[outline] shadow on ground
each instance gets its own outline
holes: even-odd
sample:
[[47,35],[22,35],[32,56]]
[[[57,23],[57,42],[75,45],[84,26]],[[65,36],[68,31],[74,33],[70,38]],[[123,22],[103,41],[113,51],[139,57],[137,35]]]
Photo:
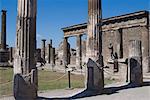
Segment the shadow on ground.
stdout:
[[81,92],[76,94],[76,95],[69,97],[60,97],[52,98],[38,97],[38,99],[36,100],[66,100],[77,99],[86,97],[90,97],[95,96],[102,95],[106,94],[104,95],[109,95],[117,93],[119,93],[120,90],[130,89],[133,88],[137,88],[145,86],[150,86],[150,81],[148,82],[143,82],[143,85],[141,86],[137,86],[134,84],[129,84],[117,87],[113,87],[103,88],[105,89],[101,92],[92,92],[94,91],[85,90]]

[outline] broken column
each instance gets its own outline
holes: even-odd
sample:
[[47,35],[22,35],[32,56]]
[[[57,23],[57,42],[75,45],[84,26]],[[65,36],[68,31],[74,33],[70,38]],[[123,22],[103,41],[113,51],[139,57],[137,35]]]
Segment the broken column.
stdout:
[[16,100],[34,100],[37,98],[38,82],[37,71],[35,58],[36,48],[36,17],[37,9],[36,11],[37,5],[37,0],[18,0],[18,7],[17,24],[17,28],[16,32],[17,34],[16,39],[16,43],[14,65],[14,77],[13,88],[14,96]]
[[130,83],[134,84],[135,85],[142,85],[143,81],[142,65],[142,56],[141,41],[139,40],[131,40],[129,43],[129,65],[130,79]]
[[42,44],[41,53],[41,57],[45,63],[45,60],[46,62],[45,57],[46,45],[45,47],[46,40],[44,39],[42,39]]
[[6,44],[6,10],[2,10],[1,20],[2,18],[1,22],[2,20],[1,27],[0,40],[0,66],[5,67],[3,66],[7,66],[8,68],[9,62],[8,64],[9,56],[9,52],[7,51]]
[[83,35],[77,35],[77,41],[76,54],[76,62],[77,68],[82,69],[82,38],[81,40],[82,36]]
[[87,74],[86,86],[87,90],[97,91],[101,92],[103,90],[104,86],[104,80],[103,65],[102,48],[102,32],[101,28],[102,22],[101,24],[102,19],[101,2],[101,0],[88,0],[88,25],[87,42],[87,50],[86,55],[88,59],[87,68],[88,69]]

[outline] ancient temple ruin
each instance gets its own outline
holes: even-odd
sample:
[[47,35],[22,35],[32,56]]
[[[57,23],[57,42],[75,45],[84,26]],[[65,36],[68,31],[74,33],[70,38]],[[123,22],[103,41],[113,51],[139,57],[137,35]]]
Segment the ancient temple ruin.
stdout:
[[[150,41],[149,37],[150,31],[149,26],[149,12],[147,11],[140,11],[132,13],[118,16],[110,17],[112,18],[107,18],[102,20],[102,52],[104,63],[104,68],[105,77],[109,77],[118,79],[122,81],[128,81],[127,78],[129,73],[128,66],[128,59],[130,56],[129,52],[130,48],[130,40],[139,40],[141,41],[142,61],[142,68],[144,73],[145,73],[150,71],[149,61]],[[88,34],[88,24],[86,23],[82,23],[84,24],[80,24],[67,27],[63,28],[62,29],[64,33],[64,37],[75,36]],[[86,57],[83,58],[81,55],[81,59],[86,59]],[[85,51],[84,53],[87,57],[88,56]],[[86,61],[82,61],[82,66],[83,64]],[[87,47],[86,45],[86,49],[89,49],[88,45]],[[79,47],[80,47],[84,46],[80,44]],[[105,71],[109,73],[111,74],[109,74],[105,73]],[[79,63],[75,64],[78,66]],[[75,51],[78,52],[78,50]],[[76,39],[79,40],[81,39]]]

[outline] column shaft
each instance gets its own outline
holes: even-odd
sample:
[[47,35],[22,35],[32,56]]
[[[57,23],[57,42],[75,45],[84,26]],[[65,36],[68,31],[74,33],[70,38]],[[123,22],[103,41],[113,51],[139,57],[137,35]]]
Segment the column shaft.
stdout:
[[42,41],[42,46],[41,53],[41,57],[45,63],[45,56],[46,52],[45,54],[46,48],[45,44],[46,40],[44,38]]
[[1,28],[1,33],[0,38],[1,42],[0,40],[1,46],[1,48],[4,50],[6,50],[6,11],[4,10],[2,10],[2,14],[1,19],[2,19]]
[[[88,0],[88,25],[87,42],[87,50],[86,55],[88,59],[87,67],[88,69],[86,76],[87,75],[86,85],[87,89],[92,90],[98,91],[102,91],[104,87],[104,80],[103,65],[102,48],[102,32],[101,28],[102,24],[102,19],[101,4],[101,0]],[[93,82],[90,81],[88,80],[93,80]],[[92,78],[94,79],[89,79]],[[91,76],[93,77],[90,77]]]
[[77,41],[76,54],[76,62],[77,68],[81,68],[82,66],[82,37],[81,39],[82,36],[81,35],[77,35]]
[[65,37],[63,43],[63,64],[65,68],[68,63],[68,39],[69,38]]
[[55,65],[55,48],[51,48],[51,64],[54,65]]
[[10,47],[9,50],[9,61],[12,62],[13,62],[13,47]]
[[13,88],[14,92],[14,96],[16,100],[24,99],[29,100],[33,100],[37,98],[38,80],[37,75],[37,71],[35,59],[36,47],[36,16],[37,0],[18,0],[18,7],[17,24],[17,28],[16,33],[17,33],[15,53],[14,66],[14,80],[13,84],[14,84]]

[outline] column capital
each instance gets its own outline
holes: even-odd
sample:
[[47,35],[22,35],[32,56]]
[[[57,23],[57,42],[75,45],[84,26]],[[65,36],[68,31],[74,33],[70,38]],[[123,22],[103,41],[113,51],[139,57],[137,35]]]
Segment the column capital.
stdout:
[[6,13],[8,11],[6,10],[1,10],[2,13]]
[[42,39],[43,42],[47,41],[45,40],[47,39]]

